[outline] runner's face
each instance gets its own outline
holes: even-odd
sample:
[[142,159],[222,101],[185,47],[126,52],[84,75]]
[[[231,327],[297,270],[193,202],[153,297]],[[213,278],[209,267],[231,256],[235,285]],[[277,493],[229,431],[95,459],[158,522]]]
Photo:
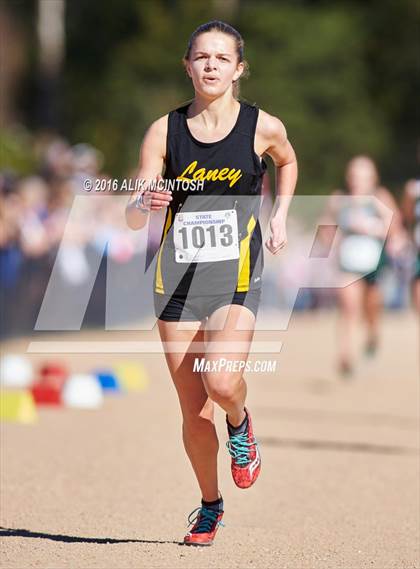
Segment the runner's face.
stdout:
[[353,194],[367,194],[372,192],[375,188],[377,184],[377,177],[375,168],[371,162],[367,160],[359,160],[361,161],[350,162],[346,174],[346,180],[349,190]]
[[238,63],[238,57],[236,51],[234,38],[229,35],[215,31],[200,34],[195,40],[190,54],[190,58],[187,64],[187,71],[192,80],[195,91],[206,98],[215,98],[221,95],[225,92],[232,86],[232,82],[239,78],[243,70],[243,63]]

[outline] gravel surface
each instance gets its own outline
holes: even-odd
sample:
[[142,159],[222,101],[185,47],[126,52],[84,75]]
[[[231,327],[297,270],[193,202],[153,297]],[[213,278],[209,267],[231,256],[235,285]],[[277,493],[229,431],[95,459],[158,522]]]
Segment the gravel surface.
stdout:
[[[1,424],[1,568],[83,569],[168,568],[412,569],[419,568],[419,442],[418,329],[414,314],[386,315],[380,352],[372,362],[359,359],[356,378],[343,382],[334,372],[335,315],[331,314],[295,316],[287,332],[269,334],[270,341],[277,337],[284,342],[275,373],[248,374],[248,404],[253,416],[256,434],[261,443],[262,473],[256,485],[247,491],[237,489],[230,478],[229,457],[224,446],[226,438],[223,412],[218,411],[220,485],[225,500],[225,527],[220,529],[213,548],[190,548],[180,545],[189,512],[199,505],[200,495],[181,443],[181,423],[176,394],[161,354],[140,356],[150,374],[151,384],[145,392],[107,397],[102,409],[94,411],[42,408],[36,425]],[[74,354],[64,357],[75,372],[112,364],[124,356],[108,354]],[[5,343],[1,351],[25,351],[28,339]],[[76,340],[102,340],[105,333],[79,332]],[[106,338],[128,339],[123,333],[106,333]],[[33,362],[43,361],[42,355],[33,355]]]

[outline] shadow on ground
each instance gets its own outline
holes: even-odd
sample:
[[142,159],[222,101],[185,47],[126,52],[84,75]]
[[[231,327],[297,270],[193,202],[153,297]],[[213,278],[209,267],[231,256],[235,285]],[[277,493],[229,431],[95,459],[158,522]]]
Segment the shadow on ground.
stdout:
[[171,541],[148,540],[138,539],[125,539],[105,538],[85,537],[64,535],[30,531],[25,529],[16,529],[0,527],[0,537],[16,537],[33,538],[48,539],[54,541],[69,543],[83,543],[106,544],[131,543],[158,544],[168,544],[183,545],[183,542]]
[[334,441],[304,440],[269,437],[258,437],[258,441],[262,446],[281,447],[291,447],[301,449],[334,451],[347,452],[358,452],[374,454],[397,455],[418,455],[418,449],[410,447],[406,447],[383,445],[379,445],[367,443]]

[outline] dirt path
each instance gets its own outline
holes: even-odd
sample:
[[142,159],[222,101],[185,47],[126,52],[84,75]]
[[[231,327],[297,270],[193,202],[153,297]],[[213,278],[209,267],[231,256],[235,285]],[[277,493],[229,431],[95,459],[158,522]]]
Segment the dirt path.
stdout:
[[[218,413],[221,485],[225,502],[225,528],[221,528],[214,546],[202,550],[178,545],[185,532],[186,515],[198,505],[200,497],[182,447],[180,419],[176,395],[161,355],[153,354],[142,357],[152,379],[147,392],[107,398],[104,406],[98,411],[43,409],[35,426],[2,424],[1,497],[1,568],[81,569],[180,568],[401,569],[419,568],[419,440],[418,333],[416,320],[412,314],[386,316],[380,354],[373,362],[360,361],[357,378],[346,383],[336,378],[333,367],[334,315],[295,316],[287,333],[279,334],[284,344],[275,373],[248,375],[249,399],[263,458],[263,469],[258,483],[246,492],[235,488],[230,478],[229,458],[223,446],[226,439],[223,413]],[[85,354],[68,357],[72,369],[79,370],[117,360],[118,356]],[[4,345],[3,350],[25,349],[26,341]]]

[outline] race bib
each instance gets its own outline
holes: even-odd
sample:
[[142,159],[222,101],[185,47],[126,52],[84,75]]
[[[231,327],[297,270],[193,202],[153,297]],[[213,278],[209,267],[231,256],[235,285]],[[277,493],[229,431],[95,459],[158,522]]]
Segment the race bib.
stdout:
[[179,263],[187,263],[214,262],[239,258],[239,246],[237,216],[236,210],[229,210],[190,212],[183,212],[176,214],[174,222],[174,234],[175,260]]
[[352,235],[344,238],[340,247],[340,256],[339,254],[341,268],[345,271],[359,273],[370,273],[377,269],[381,255],[383,244],[377,239],[363,235]]

